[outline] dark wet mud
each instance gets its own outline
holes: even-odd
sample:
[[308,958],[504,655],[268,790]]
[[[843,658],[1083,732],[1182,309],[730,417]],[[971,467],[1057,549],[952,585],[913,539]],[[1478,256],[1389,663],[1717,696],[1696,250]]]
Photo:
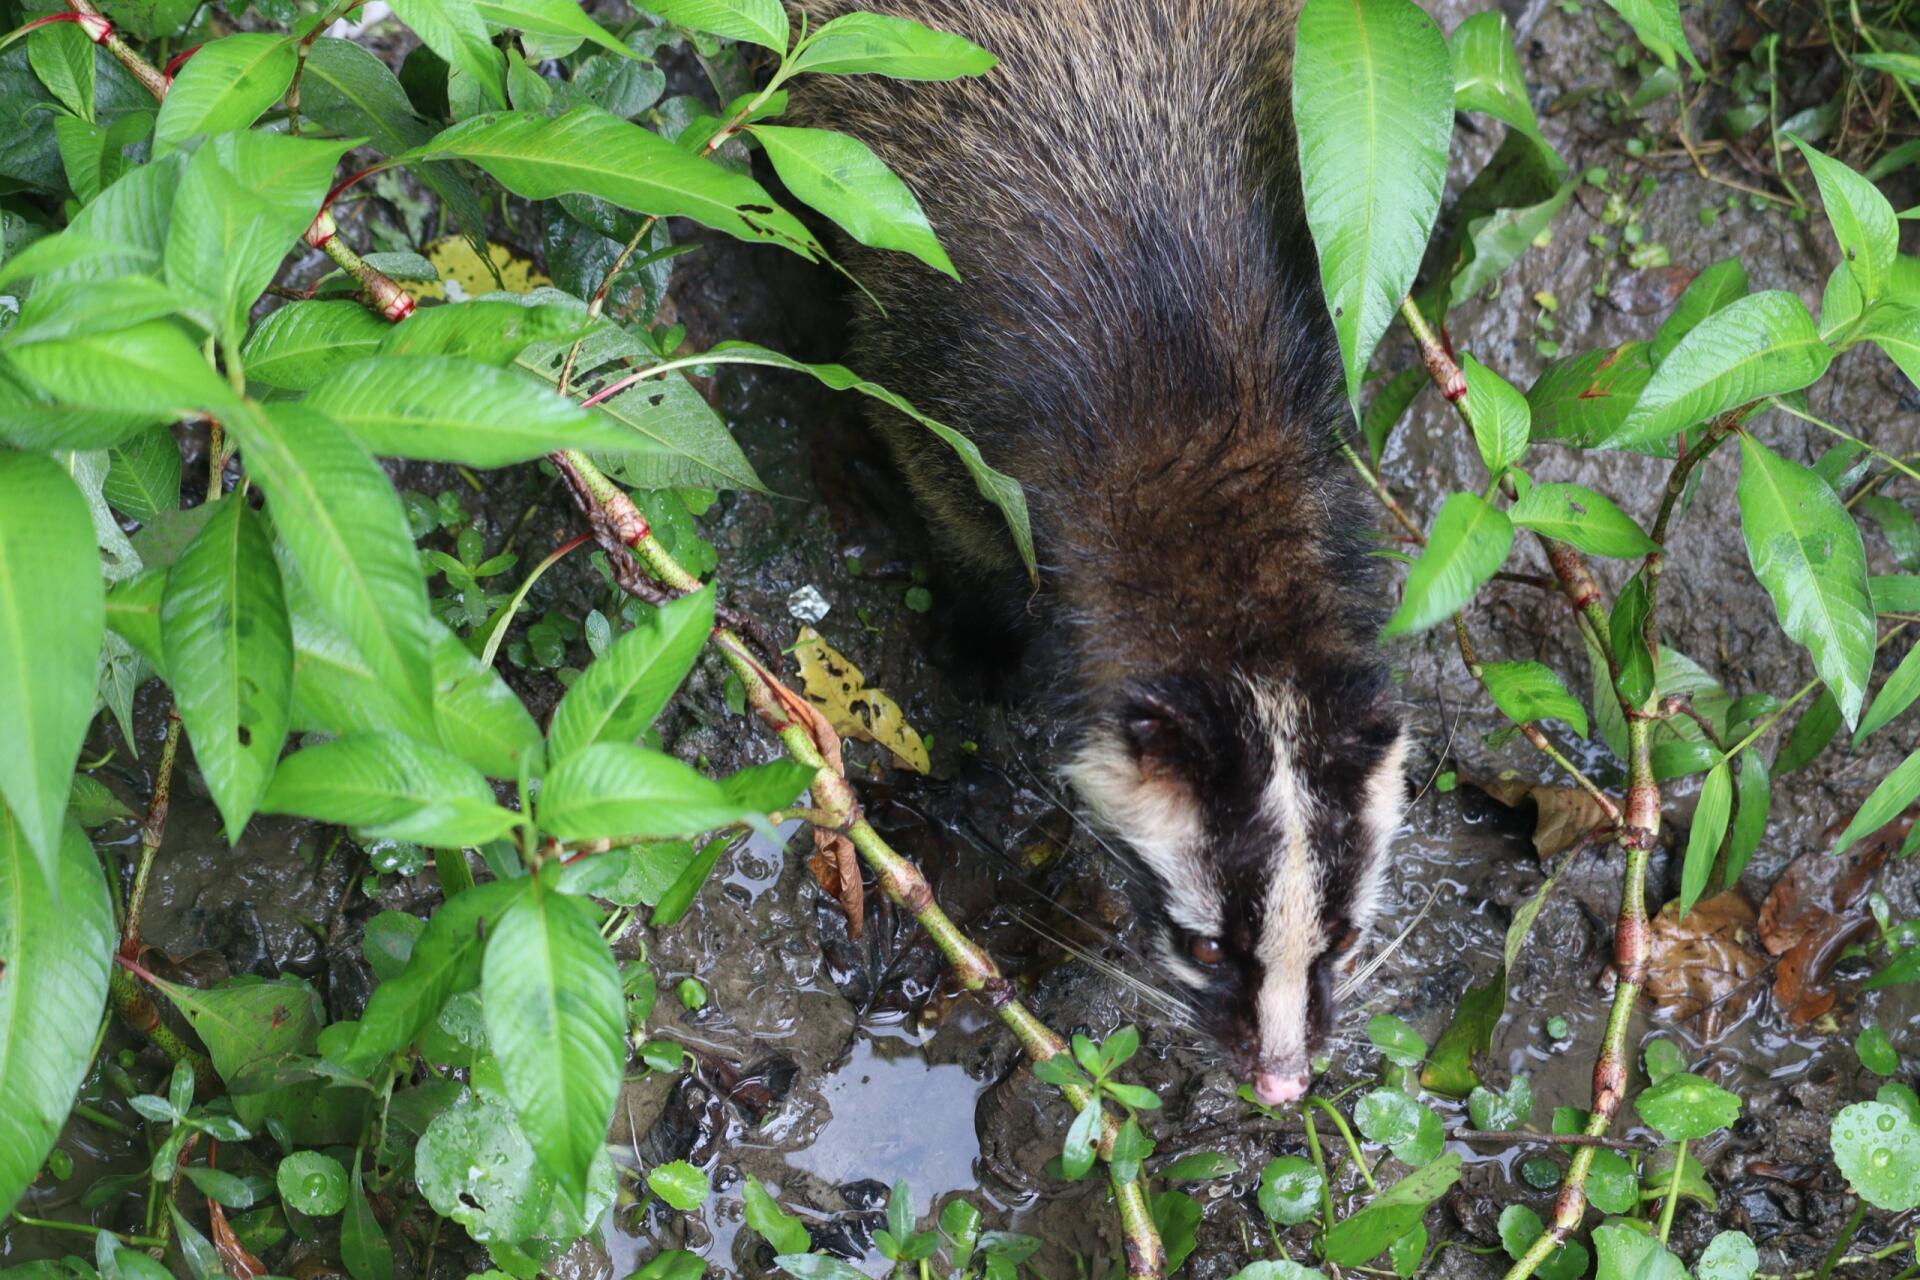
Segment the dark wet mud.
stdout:
[[[744,1226],[740,1186],[756,1176],[831,1249],[883,1275],[872,1241],[890,1184],[906,1178],[922,1215],[964,1194],[997,1226],[1041,1236],[1040,1275],[1111,1274],[1118,1241],[1102,1182],[1062,1183],[1045,1173],[1071,1118],[983,1007],[955,990],[925,937],[872,893],[860,939],[805,872],[801,847],[754,839],[731,851],[695,909],[677,926],[622,941],[646,947],[662,982],[652,1030],[690,1048],[696,1068],[629,1084],[612,1135],[625,1165],[689,1158],[711,1174],[716,1195],[692,1217],[623,1201],[561,1271],[582,1277],[624,1277],[664,1246],[698,1251],[716,1275],[768,1275],[769,1249]],[[852,743],[848,758],[878,828],[927,870],[945,907],[1019,979],[1034,1010],[1061,1032],[1143,1028],[1131,1077],[1161,1092],[1153,1168],[1194,1151],[1225,1152],[1242,1172],[1193,1189],[1206,1210],[1187,1276],[1217,1280],[1271,1249],[1252,1194],[1267,1159],[1306,1150],[1298,1120],[1257,1116],[1199,1037],[1179,1022],[1134,950],[1115,860],[1075,818],[1051,767],[1049,726],[982,692],[981,674],[954,660],[936,566],[854,404],[788,376],[723,370],[712,391],[775,497],[725,494],[702,523],[732,603],[792,639],[792,596],[811,587],[831,606],[816,626],[933,737],[931,779],[894,771],[878,748]],[[1419,737],[1409,779],[1418,793],[1399,838],[1377,945],[1405,936],[1347,1003],[1323,1094],[1378,1074],[1363,1028],[1369,1013],[1397,1013],[1433,1041],[1464,991],[1495,973],[1511,915],[1547,874],[1529,839],[1533,817],[1440,777],[1550,779],[1525,744],[1488,746],[1500,722],[1438,632],[1396,649],[1405,712]],[[1698,1147],[1719,1208],[1683,1203],[1673,1231],[1684,1257],[1723,1227],[1748,1231],[1770,1273],[1810,1268],[1829,1245],[1847,1201],[1825,1141],[1833,1111],[1873,1091],[1850,1046],[1863,1021],[1887,1026],[1911,1056],[1920,1037],[1920,1001],[1898,990],[1842,998],[1810,1027],[1788,1026],[1762,980],[1713,1034],[1641,1007],[1632,1040],[1675,1039],[1694,1066],[1748,1099],[1746,1118]],[[333,830],[256,818],[237,849],[226,848],[203,790],[179,793],[147,912],[146,939],[196,981],[246,972],[312,977],[337,1017],[355,1013],[372,981],[358,950],[362,924],[380,909],[425,911],[437,897],[431,868],[388,868]],[[1531,1073],[1540,1128],[1555,1106],[1584,1106],[1607,998],[1618,867],[1607,851],[1574,856],[1518,960],[1486,1074]],[[1523,387],[1541,367],[1538,291],[1556,296],[1556,336],[1570,353],[1651,334],[1676,287],[1591,249],[1602,200],[1587,188],[1488,298],[1455,309],[1454,341]],[[1733,499],[1734,461],[1709,461],[1694,504],[1676,524],[1663,592],[1666,639],[1735,693],[1790,693],[1812,675],[1748,571]],[[1820,226],[1742,205],[1703,230],[1697,212],[1728,195],[1677,160],[1630,162],[1598,108],[1573,107],[1542,122],[1571,165],[1658,176],[1642,222],[1688,268],[1739,253],[1760,287],[1788,288],[1815,304],[1834,253]],[[787,256],[715,241],[677,263],[671,302],[696,343],[744,337],[811,359],[839,358],[834,284]],[[1898,723],[1857,756],[1838,748],[1775,785],[1773,818],[1741,885],[1752,906],[1915,742]],[[1444,1248],[1430,1273],[1473,1278],[1505,1270],[1494,1226],[1502,1206],[1520,1199],[1546,1214],[1555,1192],[1522,1181],[1519,1162],[1554,1150],[1453,1144],[1470,1165],[1433,1224]],[[1384,476],[1424,523],[1454,488],[1479,488],[1480,462],[1445,404],[1426,390],[1388,448]],[[476,494],[449,471],[408,472],[410,488],[458,490],[494,552],[512,539],[525,567],[574,532],[562,493],[529,467]],[[1495,586],[1474,619],[1483,656],[1545,661],[1583,690],[1587,662],[1558,599],[1521,585]],[[1896,453],[1920,449],[1914,391],[1875,353],[1846,356],[1812,408]],[[1612,77],[1595,55],[1593,16],[1538,2],[1508,8],[1537,105]],[[720,668],[707,662],[661,724],[668,748],[721,769],[772,757],[772,745],[726,708]],[[80,1167],[67,1183],[30,1192],[24,1213],[121,1226],[115,1209],[79,1205],[94,1172],[138,1166],[127,1139],[81,1118],[64,1141]],[[1651,459],[1543,448],[1531,460],[1534,478],[1588,483],[1650,519],[1666,471]],[[527,612],[585,614],[600,580],[576,558],[541,579]],[[117,746],[115,788],[131,804],[145,795],[162,717],[151,691],[138,705],[139,759]],[[1809,462],[1825,445],[1811,429],[1774,415],[1756,429],[1785,455]],[[1899,918],[1920,915],[1917,864],[1889,861],[1877,878]],[[0,1262],[65,1251],[84,1239],[16,1229],[0,1236]],[[541,716],[560,690],[550,673],[509,673]],[[442,1241],[437,1274],[485,1270],[484,1256]],[[681,976],[699,977],[710,998],[692,1013],[668,994]],[[1667,820],[1684,828],[1698,781],[1670,787]],[[1676,867],[1666,851],[1654,860],[1650,897],[1670,896]],[[1493,148],[1489,136],[1456,159],[1456,190]],[[125,825],[102,833],[126,867],[138,840]],[[931,614],[907,608],[907,589],[926,580],[936,595]],[[1891,1238],[1875,1215],[1858,1241],[1867,1250]],[[1886,547],[1869,534],[1875,572],[1896,571]],[[1449,30],[1470,7],[1449,2],[1438,17]],[[1438,1103],[1450,1126],[1467,1124],[1463,1106]],[[1387,353],[1396,368],[1415,360],[1404,343]],[[1612,778],[1603,748],[1581,757]],[[1342,1157],[1339,1195],[1359,1182]]]

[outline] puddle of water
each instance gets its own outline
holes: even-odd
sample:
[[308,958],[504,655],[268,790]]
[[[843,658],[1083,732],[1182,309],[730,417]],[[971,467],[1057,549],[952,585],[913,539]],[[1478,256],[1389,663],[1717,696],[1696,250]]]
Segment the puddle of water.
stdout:
[[939,1198],[954,1191],[973,1190],[980,1182],[973,1167],[980,1146],[975,1127],[975,1102],[984,1087],[957,1064],[929,1064],[917,1049],[900,1040],[860,1040],[845,1063],[825,1083],[821,1093],[833,1116],[811,1145],[787,1154],[787,1164],[835,1185],[868,1178],[883,1180],[909,1175],[917,1214],[926,1215]]

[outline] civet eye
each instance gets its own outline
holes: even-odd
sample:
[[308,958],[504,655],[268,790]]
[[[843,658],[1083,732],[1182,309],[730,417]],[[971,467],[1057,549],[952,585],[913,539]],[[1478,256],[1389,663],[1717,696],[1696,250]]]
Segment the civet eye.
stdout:
[[1225,957],[1224,949],[1218,940],[1210,937],[1196,937],[1189,943],[1189,950],[1193,959],[1202,965],[1211,967],[1220,963]]

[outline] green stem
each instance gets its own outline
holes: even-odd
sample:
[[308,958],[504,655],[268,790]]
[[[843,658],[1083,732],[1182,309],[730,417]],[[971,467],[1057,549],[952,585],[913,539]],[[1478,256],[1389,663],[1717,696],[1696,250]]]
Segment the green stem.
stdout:
[[1822,1261],[1816,1275],[1816,1280],[1826,1280],[1851,1242],[1864,1218],[1866,1207],[1865,1200],[1857,1200],[1854,1209],[1833,1245]]
[[1909,478],[1920,482],[1920,472],[1907,464],[1898,457],[1874,446],[1868,442],[1810,413],[1801,410],[1776,396],[1769,402],[1771,406],[1854,444]]
[[1672,1221],[1680,1198],[1680,1185],[1685,1166],[1687,1140],[1683,1139],[1678,1144],[1674,1168],[1660,1215],[1658,1229],[1660,1241],[1664,1244],[1669,1240]]
[[[40,1229],[68,1231],[96,1237],[102,1228],[87,1224],[45,1219],[14,1213],[12,1219],[23,1225]],[[165,1241],[157,1237],[108,1232],[124,1244],[138,1248],[149,1248],[164,1247]]]
[[1370,1192],[1377,1192],[1377,1186],[1358,1144],[1346,1120],[1334,1106],[1323,1098],[1311,1095],[1306,1102],[1321,1109],[1333,1122],[1344,1141],[1353,1162],[1361,1174]]
[[1302,1114],[1311,1158],[1320,1175],[1320,1194],[1322,1205],[1323,1229],[1322,1246],[1324,1250],[1324,1234],[1332,1231],[1334,1224],[1334,1211],[1331,1193],[1331,1178],[1310,1109],[1302,1108]]

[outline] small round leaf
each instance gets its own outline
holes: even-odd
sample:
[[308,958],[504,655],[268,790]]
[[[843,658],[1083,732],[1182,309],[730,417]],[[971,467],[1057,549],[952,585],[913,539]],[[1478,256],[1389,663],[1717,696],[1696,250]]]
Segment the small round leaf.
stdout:
[[349,1185],[347,1173],[338,1160],[317,1151],[298,1151],[281,1160],[276,1172],[276,1182],[280,1195],[289,1207],[311,1217],[325,1217],[340,1212],[345,1206]]

